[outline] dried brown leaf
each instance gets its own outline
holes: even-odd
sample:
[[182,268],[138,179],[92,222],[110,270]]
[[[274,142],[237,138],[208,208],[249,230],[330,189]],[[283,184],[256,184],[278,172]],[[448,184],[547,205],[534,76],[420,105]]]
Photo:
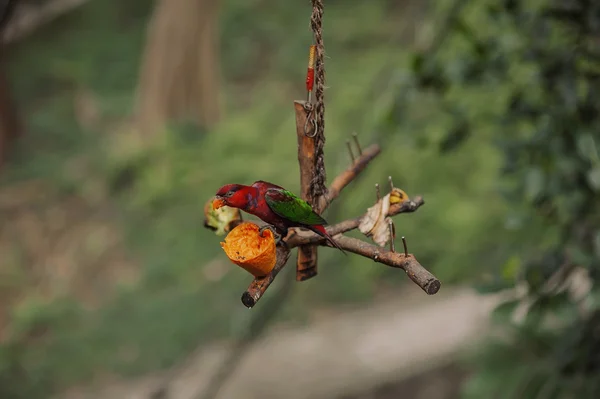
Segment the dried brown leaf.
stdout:
[[385,216],[387,215],[390,205],[390,194],[388,194],[379,201],[373,206],[368,209],[366,214],[362,218],[358,228],[360,232],[371,238],[372,238],[374,242],[383,247],[390,239],[389,224],[388,226],[389,218]]

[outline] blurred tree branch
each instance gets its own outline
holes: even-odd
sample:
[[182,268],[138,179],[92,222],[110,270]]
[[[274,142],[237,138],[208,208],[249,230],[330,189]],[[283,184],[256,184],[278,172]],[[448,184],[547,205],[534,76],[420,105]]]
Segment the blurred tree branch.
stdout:
[[49,0],[45,1],[23,0],[5,0],[4,2],[9,4],[13,2],[14,10],[14,14],[10,21],[6,24],[6,29],[2,30],[1,42],[8,43],[19,40],[32,33],[41,26],[50,22],[56,18],[88,2],[90,0]]
[[349,168],[335,178],[329,187],[326,195],[319,197],[320,210],[325,211],[331,203],[340,195],[341,191],[353,181],[370,163],[373,160],[380,154],[381,150],[380,146],[376,144],[371,145],[363,151],[355,138],[360,153],[358,158],[352,162]]

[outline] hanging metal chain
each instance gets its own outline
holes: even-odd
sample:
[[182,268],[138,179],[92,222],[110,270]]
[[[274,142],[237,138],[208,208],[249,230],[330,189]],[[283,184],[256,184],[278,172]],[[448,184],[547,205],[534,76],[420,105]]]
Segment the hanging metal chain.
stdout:
[[313,134],[315,138],[315,162],[316,172],[311,184],[311,195],[314,201],[327,192],[325,184],[326,180],[326,176],[324,160],[324,150],[325,138],[324,134],[325,118],[324,93],[325,74],[324,61],[324,47],[322,35],[323,0],[312,0],[312,5],[311,26],[314,36],[316,48],[316,71],[315,84],[316,82],[315,97],[316,103],[314,106],[310,105],[310,118],[314,117],[314,126],[315,130]]

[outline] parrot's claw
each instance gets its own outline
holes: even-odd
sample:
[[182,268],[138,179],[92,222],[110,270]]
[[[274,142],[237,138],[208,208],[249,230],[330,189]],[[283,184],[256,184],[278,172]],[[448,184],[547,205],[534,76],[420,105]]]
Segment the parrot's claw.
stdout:
[[276,246],[281,244],[282,245],[286,247],[287,247],[287,245],[285,241],[283,241],[284,237],[280,235],[276,240]]
[[259,228],[259,233],[261,237],[264,237],[263,232],[266,230],[270,230],[276,238],[275,244],[277,245],[282,244],[286,244],[282,241],[284,237],[284,236],[278,233],[273,226],[269,225],[265,225]]
[[270,230],[273,234],[275,236],[279,236],[273,227],[274,226],[269,225],[265,225],[261,227],[260,227],[258,231],[261,237],[264,237],[263,232],[266,230]]

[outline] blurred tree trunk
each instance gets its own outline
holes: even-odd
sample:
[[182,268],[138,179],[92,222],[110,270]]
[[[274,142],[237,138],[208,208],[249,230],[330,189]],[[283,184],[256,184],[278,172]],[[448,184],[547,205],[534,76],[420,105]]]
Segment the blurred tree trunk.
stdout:
[[17,112],[17,109],[11,95],[7,75],[4,66],[2,50],[0,47],[0,169],[4,163],[8,151],[8,147],[11,141],[21,134],[23,126]]
[[170,120],[190,120],[202,126],[210,127],[218,121],[220,116],[219,97],[218,10],[219,0],[158,0],[154,13],[148,27],[146,48],[142,63],[138,88],[137,119],[142,132],[152,133],[164,126]]
[[[20,134],[22,129],[22,125],[17,113],[17,109],[12,99],[7,74],[4,68],[4,61],[3,46],[0,41],[0,169],[3,165],[6,158],[10,142]],[[5,0],[0,3],[0,34],[3,33],[6,26],[12,16],[17,3],[17,0]]]

